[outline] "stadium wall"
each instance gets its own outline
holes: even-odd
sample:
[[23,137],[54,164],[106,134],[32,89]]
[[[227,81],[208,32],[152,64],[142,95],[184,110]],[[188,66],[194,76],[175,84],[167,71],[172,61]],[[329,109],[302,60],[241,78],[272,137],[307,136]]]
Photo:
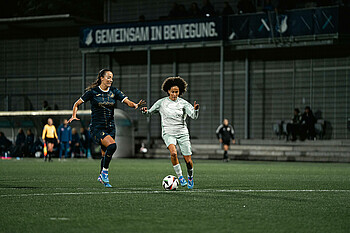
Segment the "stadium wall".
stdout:
[[[249,57],[250,71],[250,85],[249,134],[251,138],[262,139],[274,138],[272,124],[279,120],[291,119],[294,107],[302,108],[309,106],[329,123],[329,139],[349,139],[350,135],[346,125],[350,109],[349,84],[350,57],[343,48],[330,47],[293,49],[281,49],[254,51],[236,51],[228,47],[225,51],[225,75],[224,116],[234,123],[237,138],[244,138],[244,117],[245,57]],[[41,109],[42,101],[47,100],[53,109],[56,103],[59,109],[71,109],[73,103],[81,94],[82,58],[78,43],[78,37],[58,37],[56,38],[9,40],[0,40],[0,111],[35,110]],[[201,105],[200,118],[196,121],[188,120],[191,136],[198,139],[215,140],[215,128],[220,124],[219,111],[220,48],[202,48],[196,49],[162,50],[151,52],[152,85],[151,104],[165,95],[159,89],[164,78],[176,74],[183,76],[189,82],[189,91],[183,97],[192,103],[196,99]],[[91,82],[100,68],[111,67],[117,75],[115,85],[120,88],[133,100],[146,99],[147,56],[145,51],[134,51],[109,54],[87,54],[87,83]],[[135,136],[147,136],[147,126],[145,117],[133,110],[119,104],[138,124]],[[152,137],[160,137],[160,117],[155,115],[152,119]]]

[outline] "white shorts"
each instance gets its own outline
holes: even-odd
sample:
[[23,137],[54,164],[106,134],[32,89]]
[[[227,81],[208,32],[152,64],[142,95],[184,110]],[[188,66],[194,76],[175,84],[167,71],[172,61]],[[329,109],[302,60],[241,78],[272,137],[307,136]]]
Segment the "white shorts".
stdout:
[[185,156],[192,155],[190,139],[188,134],[186,135],[181,135],[177,136],[165,134],[162,137],[167,147],[168,148],[170,144],[172,144],[176,146],[176,144],[178,144],[180,148],[180,150],[183,156]]

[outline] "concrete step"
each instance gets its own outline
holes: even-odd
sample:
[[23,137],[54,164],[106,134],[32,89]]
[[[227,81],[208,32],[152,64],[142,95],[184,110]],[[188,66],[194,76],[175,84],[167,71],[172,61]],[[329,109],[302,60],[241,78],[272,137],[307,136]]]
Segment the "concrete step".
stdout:
[[[322,162],[350,162],[350,144],[348,145],[342,141],[340,142],[334,141],[329,144],[319,143],[312,141],[305,143],[284,143],[271,145],[273,142],[265,141],[269,143],[263,144],[259,140],[256,144],[241,144],[231,145],[228,154],[231,159],[248,160],[258,160],[281,161],[299,161]],[[198,144],[192,143],[193,157],[197,159],[222,159],[224,152],[220,144],[216,143],[212,144]],[[169,152],[164,144],[157,144],[157,147],[149,150],[149,153],[144,157],[153,158],[170,158]]]

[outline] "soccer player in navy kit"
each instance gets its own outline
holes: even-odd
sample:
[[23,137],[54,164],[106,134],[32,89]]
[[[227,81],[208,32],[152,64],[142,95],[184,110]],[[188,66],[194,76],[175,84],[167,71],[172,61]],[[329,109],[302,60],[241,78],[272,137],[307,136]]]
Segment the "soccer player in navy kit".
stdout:
[[94,82],[86,89],[87,91],[74,103],[72,117],[68,120],[69,123],[75,120],[79,120],[76,115],[78,110],[78,106],[85,102],[90,101],[91,105],[91,117],[90,130],[92,138],[95,142],[101,145],[101,151],[102,155],[101,164],[101,169],[98,181],[105,185],[105,187],[112,187],[109,183],[108,171],[109,165],[113,155],[117,148],[115,141],[114,108],[117,100],[128,105],[130,107],[137,109],[140,105],[146,103],[141,99],[137,104],[129,100],[122,91],[112,86],[113,78],[113,72],[108,69],[102,69],[98,74],[96,81]]
[[222,124],[217,128],[216,133],[217,137],[222,144],[224,149],[224,162],[228,162],[228,160],[227,151],[228,151],[231,139],[232,139],[233,144],[235,144],[234,130],[233,128],[229,123],[227,119],[224,119],[223,124]]

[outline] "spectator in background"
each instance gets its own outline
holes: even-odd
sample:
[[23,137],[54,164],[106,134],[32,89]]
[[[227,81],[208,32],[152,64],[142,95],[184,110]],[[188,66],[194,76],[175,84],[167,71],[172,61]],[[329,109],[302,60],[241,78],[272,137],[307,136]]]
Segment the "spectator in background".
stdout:
[[0,132],[0,155],[2,156],[6,154],[11,151],[12,143],[8,138],[7,140],[7,138],[3,132]]
[[287,139],[288,141],[290,134],[291,136],[291,140],[294,141],[295,141],[297,136],[299,133],[300,129],[301,117],[300,112],[298,108],[295,108],[294,111],[294,115],[290,123],[287,124]]
[[81,135],[80,140],[82,150],[83,148],[83,153],[85,154],[88,159],[89,156],[87,155],[91,154],[90,149],[91,141],[89,132],[85,128],[81,127],[83,128],[80,128],[80,137]]
[[41,140],[40,141],[40,136],[38,135],[34,138],[36,138],[34,144],[32,148],[32,152],[30,153],[33,153],[37,158],[41,157],[43,150],[43,144]]
[[315,118],[311,109],[308,105],[307,107],[306,107],[301,119],[301,124],[300,135],[302,140],[305,140],[306,138],[310,140],[314,140],[315,138],[315,128],[316,118]]
[[256,11],[255,7],[251,1],[252,0],[240,0],[237,4],[238,12],[239,14],[252,13],[256,12]]
[[179,17],[179,5],[175,2],[174,2],[170,11],[168,15],[168,18],[173,19],[175,19]]
[[201,11],[199,8],[197,3],[196,2],[192,2],[190,8],[188,12],[189,13],[189,17],[196,18],[200,18],[202,16]]
[[62,154],[63,150],[65,154],[65,158],[69,157],[68,156],[68,150],[72,140],[72,130],[70,126],[68,124],[68,120],[66,119],[64,119],[63,123],[59,126],[57,134],[58,134],[58,139],[60,143],[60,149],[59,156],[59,160],[61,160]]
[[222,16],[225,16],[234,14],[234,12],[232,8],[228,2],[226,0],[224,3],[224,7],[222,12]]
[[267,12],[268,11],[274,11],[276,7],[274,5],[271,0],[265,0],[264,3],[263,11]]
[[31,130],[32,129],[28,129],[26,132],[25,146],[24,151],[26,156],[27,155],[32,156],[33,154],[32,149],[34,145],[34,135]]
[[51,107],[49,106],[47,101],[45,100],[43,101],[42,110],[45,111],[51,110]]
[[139,22],[145,22],[145,16],[144,15],[140,15],[139,18]]
[[71,148],[72,158],[73,158],[78,154],[80,154],[80,138],[78,133],[77,132],[76,128],[74,128],[73,127],[72,132]]
[[17,157],[21,156],[22,157],[24,153],[24,149],[25,143],[26,138],[24,132],[22,128],[20,128],[16,137],[15,146],[13,155]]
[[188,16],[188,13],[184,5],[182,4],[178,4],[175,2],[174,1],[173,6],[169,13],[168,17],[171,19],[175,19],[184,18]]
[[216,15],[214,7],[210,2],[210,0],[203,0],[203,6],[201,10],[203,16],[207,17],[211,17]]
[[224,151],[224,155],[223,160],[224,162],[228,162],[228,155],[227,155],[231,140],[232,140],[232,143],[235,144],[234,129],[233,128],[229,123],[228,119],[224,119],[222,124],[217,128],[216,133],[217,137],[222,145],[223,145]]
[[188,13],[184,5],[183,4],[179,4],[181,5],[178,5],[178,18],[184,18],[188,17]]

